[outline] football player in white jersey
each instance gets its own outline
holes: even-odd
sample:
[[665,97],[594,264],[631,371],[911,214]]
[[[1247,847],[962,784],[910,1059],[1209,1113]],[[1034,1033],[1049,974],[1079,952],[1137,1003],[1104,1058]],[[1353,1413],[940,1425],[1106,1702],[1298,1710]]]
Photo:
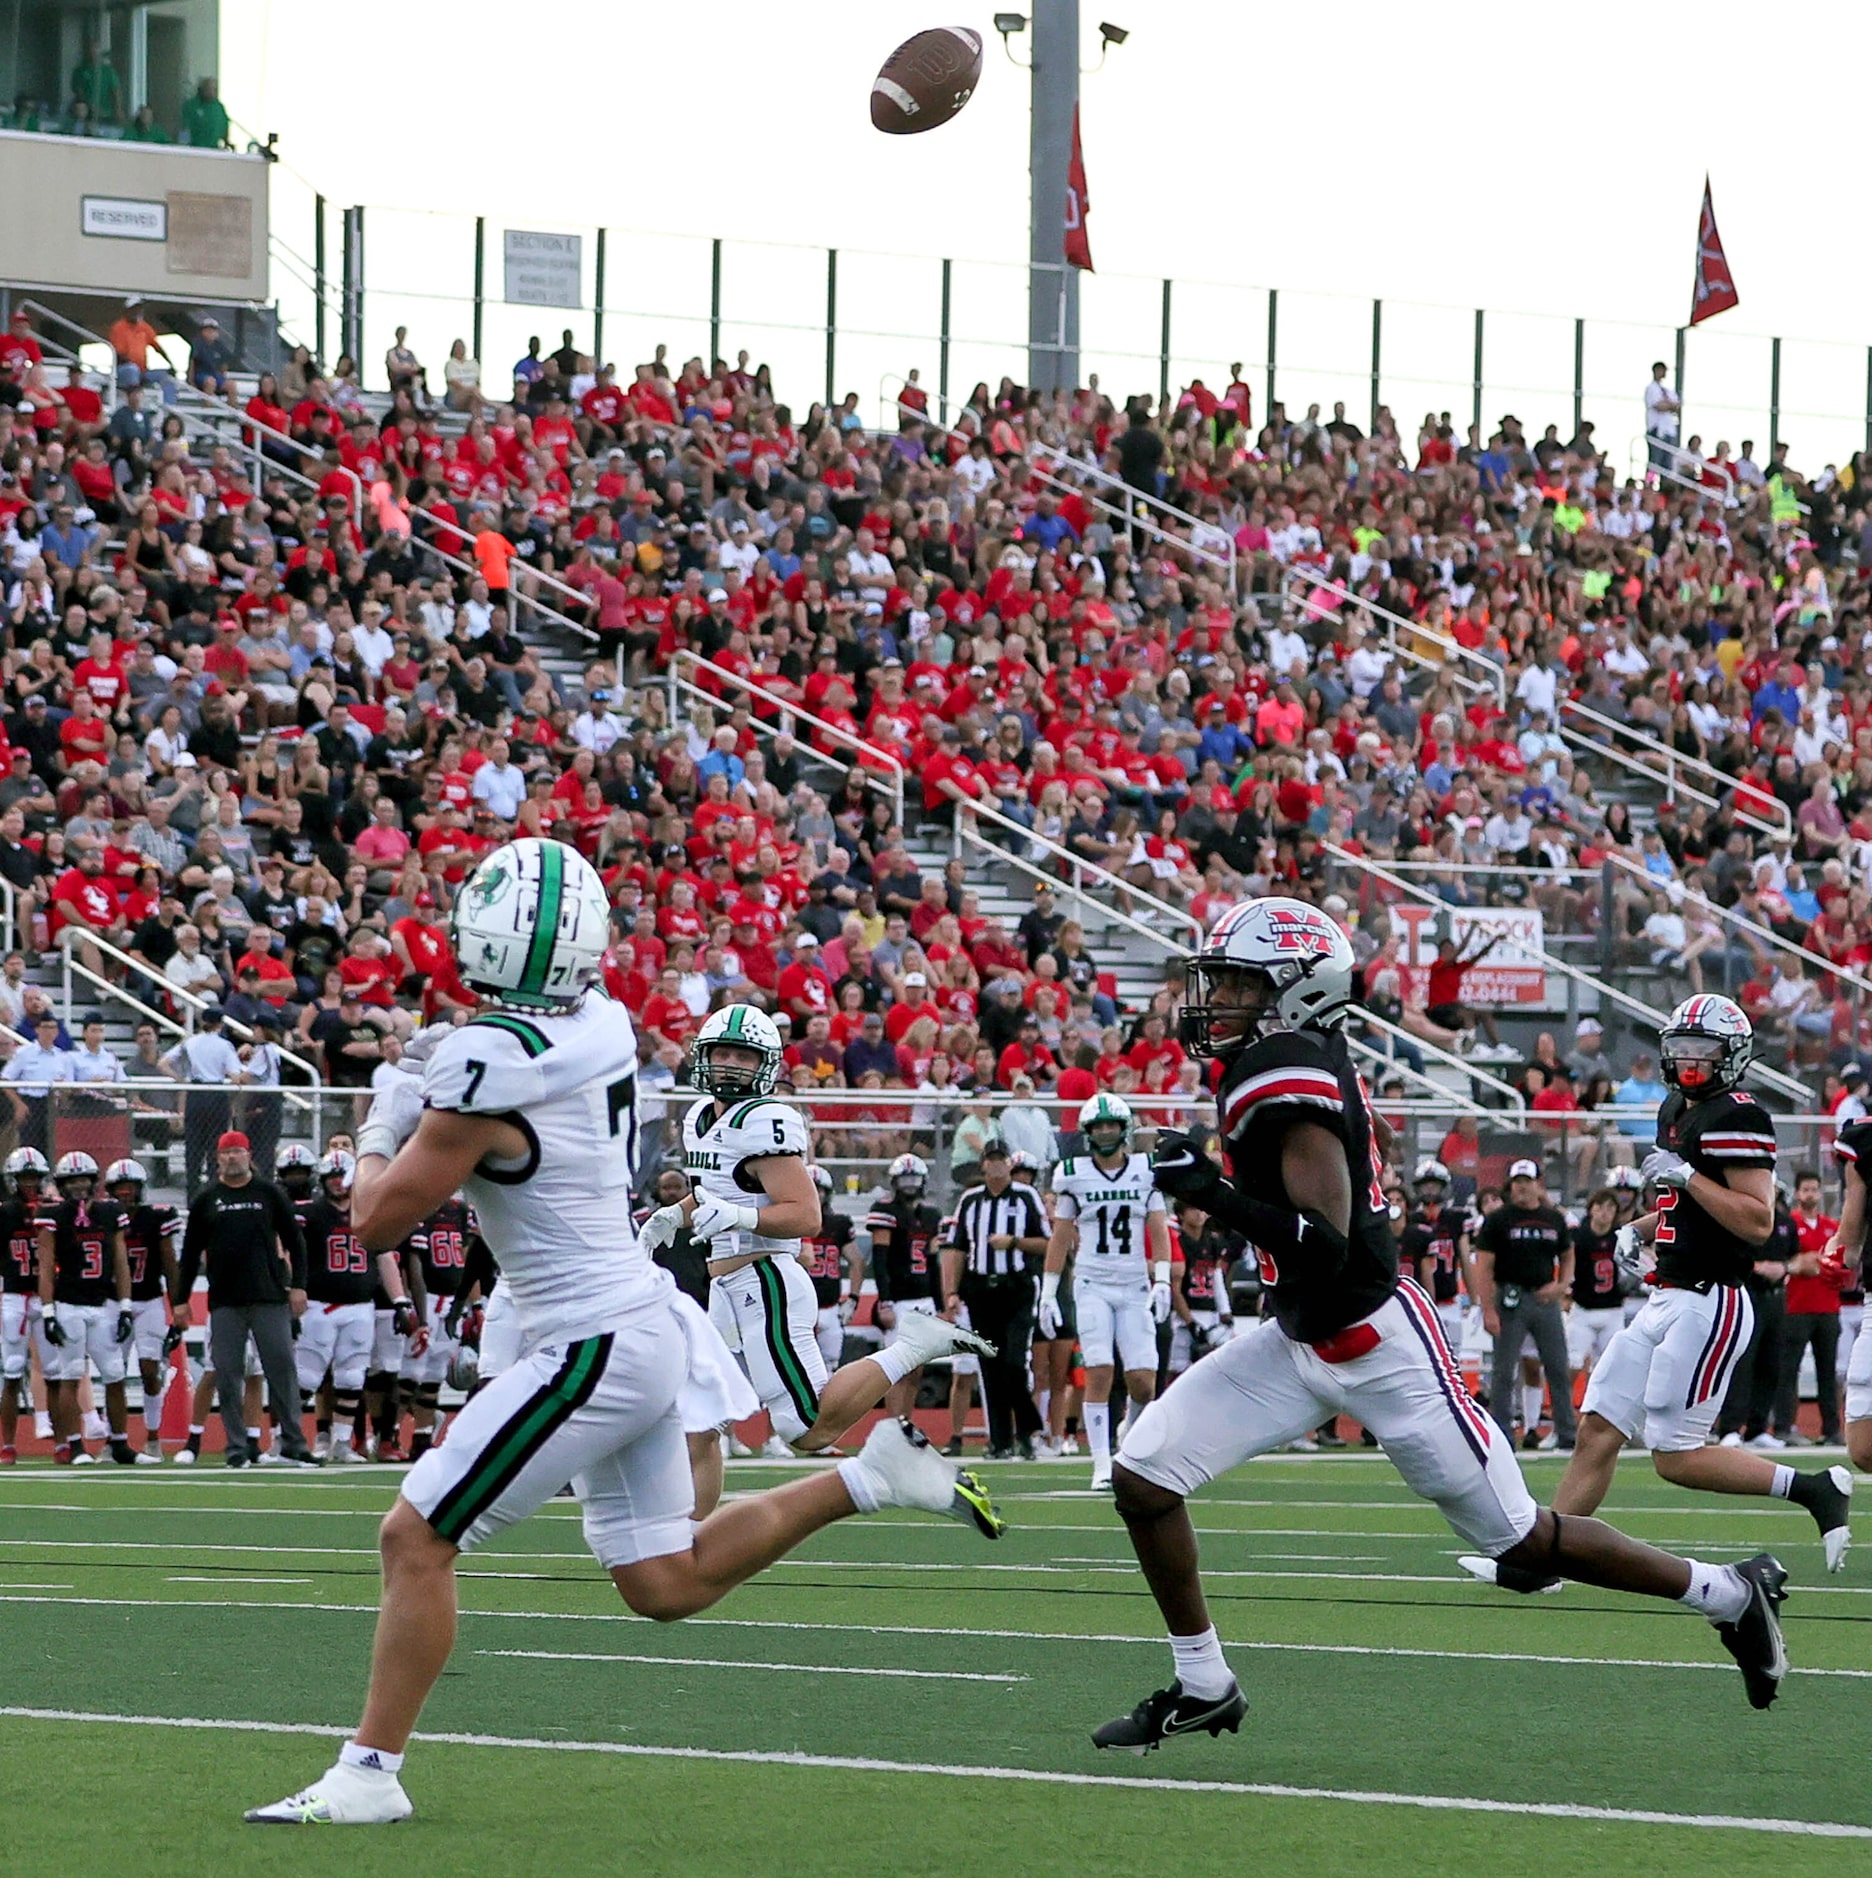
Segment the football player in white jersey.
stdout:
[[1079,1110],[1079,1129],[1092,1151],[1064,1159],[1053,1173],[1054,1224],[1048,1245],[1037,1324],[1037,1334],[1048,1339],[1059,1331],[1059,1278],[1076,1241],[1074,1292],[1087,1383],[1081,1413],[1092,1458],[1091,1488],[1102,1491],[1112,1484],[1110,1396],[1117,1359],[1123,1363],[1128,1396],[1127,1429],[1154,1396],[1158,1364],[1157,1329],[1172,1313],[1171,1256],[1165,1198],[1155,1187],[1149,1156],[1132,1151],[1133,1114],[1122,1098],[1102,1092],[1088,1099]]
[[911,1429],[885,1418],[854,1457],[768,1492],[739,1499],[696,1524],[682,1403],[713,1388],[726,1404],[745,1392],[716,1331],[639,1243],[630,1214],[637,1044],[628,1012],[593,988],[600,976],[610,908],[596,871],[570,846],[525,838],[488,853],[462,887],[450,934],[463,980],[485,1001],[479,1016],[444,1033],[415,1076],[386,1079],[358,1136],[352,1224],[371,1251],[390,1251],[458,1188],[468,1197],[512,1294],[523,1337],[520,1360],[470,1401],[449,1433],[410,1470],[380,1532],[384,1593],[363,1720],[332,1768],[305,1790],[245,1815],[255,1824],[389,1823],[414,1810],[398,1778],[409,1737],[455,1642],[457,1556],[532,1513],[569,1481],[583,1506],[585,1539],[633,1612],[665,1622],[700,1612],[832,1521],[893,1505],[953,1514],[956,1470]]
[[[962,1349],[994,1353],[975,1333],[934,1314],[904,1314],[891,1346],[829,1374],[816,1337],[818,1306],[813,1285],[800,1260],[801,1240],[820,1231],[821,1201],[808,1161],[807,1128],[797,1107],[773,1095],[785,1052],[777,1028],[766,1014],[750,1004],[731,1004],[707,1017],[692,1048],[690,1081],[706,1094],[684,1117],[681,1142],[693,1193],[650,1216],[642,1231],[652,1249],[668,1243],[683,1226],[708,1247],[711,1319],[746,1371],[778,1434],[802,1454],[822,1451],[885,1398],[892,1386],[932,1359]],[[974,1475],[958,1478],[958,1493],[975,1505],[983,1534],[996,1537],[1000,1528]]]

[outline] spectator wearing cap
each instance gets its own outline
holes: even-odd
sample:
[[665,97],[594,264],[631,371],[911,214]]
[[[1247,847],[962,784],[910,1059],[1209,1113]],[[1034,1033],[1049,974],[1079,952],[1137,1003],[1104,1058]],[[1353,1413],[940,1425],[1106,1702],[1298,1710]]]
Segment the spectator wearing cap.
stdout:
[[1617,1081],[1609,1056],[1605,1055],[1602,1025],[1597,1018],[1587,1015],[1578,1020],[1573,1048],[1566,1054],[1565,1063],[1577,1090],[1586,1090],[1596,1080],[1603,1079],[1609,1087]]
[[887,1083],[896,1077],[898,1068],[897,1048],[886,1038],[883,1012],[867,1009],[862,1016],[857,1034],[849,1038],[843,1045],[847,1086],[857,1087],[866,1072],[877,1071]]
[[[1554,1444],[1564,1452],[1573,1448],[1576,1426],[1562,1301],[1570,1294],[1574,1256],[1570,1230],[1563,1215],[1546,1200],[1539,1163],[1529,1157],[1510,1164],[1505,1203],[1489,1214],[1474,1238],[1477,1288],[1486,1331],[1496,1341],[1489,1409],[1512,1441],[1523,1343],[1532,1340],[1545,1373],[1552,1404]],[[1538,1446],[1538,1391],[1523,1416],[1525,1446]]]
[[1656,1078],[1654,1058],[1648,1052],[1639,1052],[1633,1058],[1629,1075],[1618,1086],[1615,1092],[1616,1105],[1642,1111],[1637,1115],[1620,1121],[1620,1133],[1635,1139],[1651,1140],[1655,1133],[1655,1113],[1670,1091]]
[[801,1034],[811,1018],[829,1017],[833,1002],[833,982],[819,960],[819,940],[810,931],[798,933],[791,944],[792,961],[780,972],[777,989],[781,1006],[794,1020],[795,1035]]
[[192,1085],[184,1103],[185,1185],[191,1194],[199,1186],[216,1139],[228,1129],[231,1115],[231,1091],[249,1080],[238,1051],[224,1032],[224,1014],[219,1004],[209,1004],[199,1011],[197,1031],[183,1038],[159,1060],[172,1079]]
[[197,390],[222,398],[228,396],[230,368],[235,364],[234,349],[223,337],[218,319],[211,315],[201,319],[197,339],[191,349],[188,382]]
[[[125,299],[123,312],[105,335],[116,357],[116,383],[125,390],[138,390],[146,384],[155,384],[165,404],[176,403],[176,366],[163,346],[157,330],[145,319],[143,298],[133,295]],[[164,361],[161,368],[150,365],[152,354]]]

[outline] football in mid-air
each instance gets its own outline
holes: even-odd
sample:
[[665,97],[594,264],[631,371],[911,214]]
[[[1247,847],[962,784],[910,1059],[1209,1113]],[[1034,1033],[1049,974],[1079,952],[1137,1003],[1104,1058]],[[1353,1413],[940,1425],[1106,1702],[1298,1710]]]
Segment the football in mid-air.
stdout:
[[891,135],[926,132],[948,122],[967,104],[979,80],[983,61],[982,36],[967,27],[944,27],[921,31],[898,47],[885,62],[873,84],[870,105],[873,127]]

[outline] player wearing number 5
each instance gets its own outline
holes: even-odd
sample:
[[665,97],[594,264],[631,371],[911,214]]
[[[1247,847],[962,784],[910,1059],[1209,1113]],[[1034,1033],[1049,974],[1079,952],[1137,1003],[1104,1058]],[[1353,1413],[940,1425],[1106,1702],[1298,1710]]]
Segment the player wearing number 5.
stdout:
[[1171,1259],[1166,1202],[1154,1184],[1148,1156],[1132,1150],[1133,1114],[1122,1098],[1103,1092],[1088,1099],[1079,1110],[1078,1125],[1092,1152],[1064,1159],[1053,1173],[1054,1221],[1048,1246],[1037,1320],[1037,1336],[1051,1339],[1060,1325],[1059,1285],[1067,1258],[1077,1244],[1074,1291],[1086,1380],[1082,1415],[1092,1458],[1091,1488],[1099,1491],[1112,1485],[1110,1396],[1117,1360],[1123,1362],[1128,1399],[1127,1430],[1154,1396],[1158,1363],[1157,1332],[1171,1313]]

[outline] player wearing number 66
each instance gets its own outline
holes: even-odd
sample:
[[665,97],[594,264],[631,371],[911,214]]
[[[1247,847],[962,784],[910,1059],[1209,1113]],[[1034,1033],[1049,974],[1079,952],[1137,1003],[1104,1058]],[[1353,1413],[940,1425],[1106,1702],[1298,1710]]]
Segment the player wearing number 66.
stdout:
[[914,1433],[889,1420],[839,1466],[728,1506],[697,1524],[685,1425],[752,1412],[752,1398],[709,1319],[652,1260],[632,1226],[636,1040],[629,1014],[596,989],[610,911],[599,876],[572,847],[528,838],[492,851],[462,886],[451,933],[462,979],[484,1001],[475,1018],[413,1053],[423,1073],[382,1087],[358,1136],[351,1228],[369,1252],[390,1251],[459,1189],[476,1208],[481,1232],[511,1289],[522,1338],[519,1359],[469,1401],[448,1434],[411,1469],[380,1532],[384,1593],[364,1718],[334,1766],[304,1791],[246,1814],[254,1824],[389,1823],[413,1811],[400,1779],[404,1748],[455,1640],[455,1561],[575,1481],[586,1542],[633,1612],[668,1622],[704,1609],[831,1521],[891,1505],[952,1512],[955,1470]]

